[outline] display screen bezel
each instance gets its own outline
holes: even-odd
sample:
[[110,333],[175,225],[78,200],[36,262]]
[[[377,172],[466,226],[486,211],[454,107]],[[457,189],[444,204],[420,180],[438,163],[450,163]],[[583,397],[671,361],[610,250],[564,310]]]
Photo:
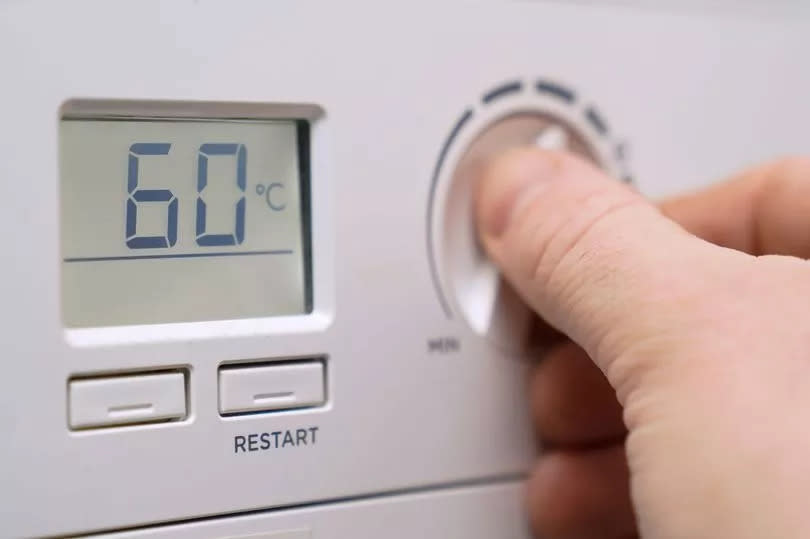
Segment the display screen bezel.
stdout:
[[[292,122],[295,128],[300,199],[301,255],[303,272],[303,309],[300,313],[260,316],[261,319],[285,319],[312,316],[315,306],[315,274],[313,258],[312,171],[312,122],[324,113],[319,107],[313,105],[197,102],[142,101],[112,100],[91,100],[75,99],[64,102],[59,115],[59,126],[64,121],[154,121],[259,123],[277,121]],[[66,324],[64,294],[60,287],[60,318],[67,333],[85,334],[94,330],[112,330],[124,328],[191,325],[236,322],[243,320],[255,320],[257,317],[243,318],[234,317],[197,320],[180,320],[147,322],[133,326],[119,324],[88,326],[74,326]],[[58,183],[60,192],[65,187],[60,166]],[[59,245],[60,275],[64,247],[60,239]],[[58,222],[60,228],[65,225],[60,214]]]

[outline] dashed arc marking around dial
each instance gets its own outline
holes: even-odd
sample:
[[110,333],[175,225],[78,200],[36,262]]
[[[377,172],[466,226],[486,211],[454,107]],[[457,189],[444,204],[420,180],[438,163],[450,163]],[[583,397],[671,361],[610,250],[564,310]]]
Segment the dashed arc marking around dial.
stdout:
[[[435,249],[432,231],[434,205],[438,181],[449,151],[456,139],[475,114],[475,106],[467,106],[456,121],[442,144],[432,175],[429,190],[426,221],[426,238],[429,264],[431,276],[441,308],[448,319],[453,319],[453,314],[450,303],[443,290],[440,282],[438,265],[434,255]],[[577,103],[577,93],[572,89],[555,81],[541,78],[528,85],[535,93],[552,98],[569,107],[575,107]],[[483,94],[480,101],[481,106],[486,108],[496,102],[524,93],[527,87],[522,80],[516,79],[499,84]],[[603,116],[593,104],[589,104],[582,111],[585,121],[599,137],[606,138],[610,133],[608,125]],[[624,143],[618,143],[613,150],[613,157],[620,162],[624,161],[626,149]],[[620,179],[627,183],[632,183],[632,177],[628,175]]]

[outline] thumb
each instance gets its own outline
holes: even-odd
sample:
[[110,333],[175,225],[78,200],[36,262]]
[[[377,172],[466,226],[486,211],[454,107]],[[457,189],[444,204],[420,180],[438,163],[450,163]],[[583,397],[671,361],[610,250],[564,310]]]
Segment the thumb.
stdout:
[[491,163],[483,175],[477,191],[476,212],[480,236],[487,252],[519,294],[549,323],[582,346],[606,374],[612,361],[640,340],[683,326],[692,304],[703,300],[711,275],[714,258],[722,258],[721,250],[691,235],[661,214],[656,207],[626,186],[609,178],[597,168],[569,154],[526,148],[509,151]]

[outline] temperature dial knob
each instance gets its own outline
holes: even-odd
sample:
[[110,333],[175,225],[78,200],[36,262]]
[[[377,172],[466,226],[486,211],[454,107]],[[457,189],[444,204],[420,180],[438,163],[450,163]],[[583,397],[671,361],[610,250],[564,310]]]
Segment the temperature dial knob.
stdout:
[[473,212],[473,198],[476,185],[488,162],[500,153],[511,148],[533,145],[546,149],[571,151],[619,177],[623,174],[619,147],[607,140],[605,123],[592,107],[582,110],[573,104],[536,96],[515,96],[511,105],[507,99],[493,107],[491,114],[484,112],[478,122],[468,120],[454,131],[456,140],[451,140],[437,166],[431,210],[430,253],[439,296],[448,317],[461,320],[475,333],[488,339],[502,350],[514,353],[521,351],[527,342],[533,316],[516,294],[500,277],[497,270],[485,255],[477,238]]

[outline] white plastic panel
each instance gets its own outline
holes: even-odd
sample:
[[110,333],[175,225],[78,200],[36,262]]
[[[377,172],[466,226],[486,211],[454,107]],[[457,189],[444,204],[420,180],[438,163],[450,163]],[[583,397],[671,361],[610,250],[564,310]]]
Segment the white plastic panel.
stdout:
[[242,516],[209,519],[176,525],[158,526],[126,532],[92,536],[97,539],[306,539],[407,539],[424,538],[447,539],[530,539],[522,502],[523,489],[521,483],[513,481],[484,486],[475,486],[440,489],[435,491],[407,494],[388,494],[377,497],[317,505],[302,508]]
[[[619,8],[628,8],[679,13],[733,17],[765,16],[775,18],[799,15],[807,16],[810,12],[810,7],[805,0],[651,0],[550,0],[561,3],[576,3],[586,5],[612,5]],[[545,2],[549,0],[536,0]]]
[[310,530],[305,529],[300,530],[280,531],[254,534],[235,536],[230,536],[222,539],[309,539],[311,536]]

